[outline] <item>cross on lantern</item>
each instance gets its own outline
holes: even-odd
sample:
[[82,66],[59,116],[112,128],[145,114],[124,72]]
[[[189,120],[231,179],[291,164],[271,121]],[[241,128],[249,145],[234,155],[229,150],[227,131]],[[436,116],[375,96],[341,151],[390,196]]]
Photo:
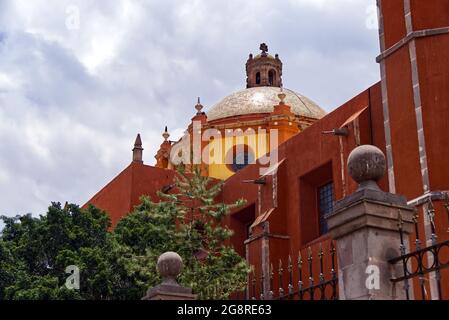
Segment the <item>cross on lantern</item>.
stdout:
[[263,42],[260,46],[260,50],[262,51],[262,55],[266,55],[268,51],[268,46],[264,43]]

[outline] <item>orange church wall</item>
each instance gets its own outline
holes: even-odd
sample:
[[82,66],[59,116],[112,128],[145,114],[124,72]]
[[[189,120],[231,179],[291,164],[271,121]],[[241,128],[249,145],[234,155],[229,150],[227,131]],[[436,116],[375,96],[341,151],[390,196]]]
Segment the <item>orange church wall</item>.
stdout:
[[[448,144],[449,138],[449,43],[449,34],[423,39],[417,41],[417,47],[419,74],[421,89],[421,97],[423,108],[423,116],[424,132],[426,140],[427,158],[429,169],[429,177],[432,190],[449,190],[449,148]],[[445,16],[449,19],[449,10]],[[449,27],[449,20],[445,24]]]
[[86,207],[91,204],[107,212],[111,219],[112,225],[115,225],[124,213],[130,211],[131,204],[130,202],[131,196],[132,174],[132,168],[133,164],[130,165],[101,190],[88,201],[83,207]]
[[406,36],[406,31],[404,15],[404,0],[382,0],[382,9],[384,21],[385,45],[387,49],[396,43]]
[[259,171],[257,165],[249,165],[248,167],[241,171],[237,174],[227,179],[223,187],[223,202],[231,203],[243,197],[249,204],[256,203],[257,199],[257,185],[249,183],[243,183],[244,180],[251,180],[259,177]]
[[411,0],[411,5],[413,25],[415,30],[420,30],[434,28],[449,27],[449,2],[446,0],[428,0],[424,1],[420,0]]
[[[282,281],[284,292],[287,293],[288,291],[288,263],[289,249],[288,240],[284,239],[274,238],[270,238],[269,246],[270,256],[270,269],[273,268],[273,288],[279,288],[279,272],[278,274],[279,266],[279,262],[282,261],[283,277]],[[277,295],[278,295],[278,292],[273,292]]]
[[174,172],[170,170],[156,168],[133,162],[123,171],[107,185],[87,202],[84,207],[91,204],[107,212],[111,218],[112,226],[115,226],[122,217],[133,210],[134,206],[139,203],[139,198],[143,195],[147,195],[151,197],[153,201],[160,201],[156,193],[165,186],[171,184],[173,180]]
[[137,165],[133,171],[133,187],[131,197],[132,210],[134,206],[140,202],[139,198],[143,195],[147,195],[150,196],[152,200],[156,202],[160,200],[158,196],[157,197],[157,192],[162,190],[163,187],[172,184],[175,172],[171,170],[155,168],[151,166],[141,165]]
[[[370,133],[372,144],[378,147],[386,154],[385,140],[384,118],[382,100],[382,95],[380,83],[379,83],[372,87],[368,91],[368,95],[369,103],[371,107],[367,114],[368,120],[371,119]],[[381,189],[388,192],[388,179],[386,174],[378,183]]]
[[[449,133],[447,129],[449,125],[449,68],[449,35],[446,34],[415,39],[416,47],[423,121],[431,191],[449,189],[449,150],[446,146],[449,139]],[[416,114],[414,108],[410,57],[408,44],[386,59],[386,68],[390,116],[391,120],[393,153],[397,192],[404,195],[410,200],[423,194],[416,120]],[[449,27],[449,3],[444,0],[436,0],[426,1],[412,0],[411,5],[414,30],[444,27]],[[382,1],[384,20],[393,20],[397,18],[398,12],[394,12],[388,7],[394,5],[389,1]]]
[[[449,190],[449,170],[448,161],[444,160],[449,158],[449,149],[443,147],[448,140],[448,134],[449,117],[442,116],[449,112],[449,66],[447,62],[449,58],[449,35],[440,35],[416,39],[416,45],[425,138],[431,190]],[[415,110],[413,95],[410,56],[407,44],[386,59],[386,70],[390,117],[391,122],[393,155],[395,171],[396,191],[410,199],[420,196],[423,192]],[[432,0],[428,1],[412,0],[411,5],[413,29],[418,30],[445,27],[449,27],[449,2],[445,0]],[[404,4],[402,0],[382,1],[386,38],[386,47],[389,47],[405,36]]]
[[391,131],[391,140],[395,173],[396,192],[400,194],[405,195],[409,200],[419,196],[423,193],[417,134],[417,128],[412,86],[411,70],[408,46],[405,46],[389,57],[386,61],[386,71]]
[[[262,259],[260,241],[255,241],[248,244],[248,250],[250,253],[247,258],[247,261],[250,266],[253,266],[254,273],[250,274],[250,282],[249,284],[250,288],[249,292],[250,296],[256,295],[256,293],[260,294],[261,283],[258,281],[261,277],[262,273],[261,267],[261,261]],[[252,279],[258,279],[254,284]],[[253,285],[255,287],[253,290]]]
[[[449,67],[447,62],[449,58],[449,35],[445,34],[415,39],[422,111],[422,119],[424,131],[428,170],[430,184],[429,191],[449,190],[449,150],[446,146],[449,136],[447,129],[449,124]],[[396,192],[405,195],[410,200],[422,195],[424,191],[419,156],[419,149],[417,129],[417,119],[413,91],[409,45],[406,45],[385,59],[390,116],[392,131],[393,156],[395,169]],[[411,7],[413,26],[413,30],[449,27],[449,3],[444,0],[433,0],[427,1],[411,0]],[[449,238],[445,227],[448,223],[445,211],[441,202],[435,201],[437,234],[440,241]],[[392,11],[393,2],[382,0],[384,20],[389,22],[398,18],[400,7],[396,8],[397,13]],[[423,224],[423,218],[425,214],[422,206],[417,209],[420,216],[420,232],[424,243],[425,232]],[[442,273],[442,279],[448,279],[449,273],[445,269]],[[419,284],[414,281],[415,290]],[[389,32],[396,33],[390,27]],[[446,288],[445,297],[449,296]],[[405,26],[403,18],[401,23]],[[412,235],[412,244],[414,239]]]
[[[417,57],[421,94],[423,123],[426,147],[428,169],[431,191],[449,190],[449,149],[448,145],[449,137],[449,50],[449,34],[434,36],[416,40]],[[428,28],[449,27],[449,2],[434,0],[429,8],[425,9],[422,3],[415,3],[416,8],[414,14],[414,18],[419,28]],[[436,211],[435,222],[437,229],[438,241],[448,240],[449,236],[447,232],[448,220],[445,209],[441,202],[434,202]],[[441,271],[442,283],[447,283],[449,276],[449,270]],[[443,297],[449,298],[449,288],[443,286]]]

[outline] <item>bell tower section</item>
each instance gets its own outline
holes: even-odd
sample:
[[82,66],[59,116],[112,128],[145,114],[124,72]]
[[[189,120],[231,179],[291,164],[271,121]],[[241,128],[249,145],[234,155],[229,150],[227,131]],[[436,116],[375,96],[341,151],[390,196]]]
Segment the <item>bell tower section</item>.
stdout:
[[274,57],[268,54],[268,47],[264,42],[260,46],[261,53],[254,57],[251,53],[246,64],[247,82],[247,88],[260,87],[282,87],[282,63],[277,53]]

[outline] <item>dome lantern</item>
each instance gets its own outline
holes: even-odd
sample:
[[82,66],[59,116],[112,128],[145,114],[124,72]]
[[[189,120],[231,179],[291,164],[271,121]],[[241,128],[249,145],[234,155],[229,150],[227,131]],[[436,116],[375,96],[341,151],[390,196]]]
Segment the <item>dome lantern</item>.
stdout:
[[260,46],[261,53],[254,57],[251,53],[249,56],[249,58],[246,64],[247,82],[247,88],[260,87],[265,86],[278,87],[282,87],[282,63],[277,53],[274,57],[268,54],[268,47],[264,42]]

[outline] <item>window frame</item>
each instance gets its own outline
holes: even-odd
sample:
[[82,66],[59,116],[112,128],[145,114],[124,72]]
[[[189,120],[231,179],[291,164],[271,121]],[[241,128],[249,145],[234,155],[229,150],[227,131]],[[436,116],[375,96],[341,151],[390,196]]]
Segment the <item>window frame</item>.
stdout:
[[[317,209],[317,213],[319,230],[319,234],[320,236],[324,235],[328,233],[328,226],[326,221],[325,220],[328,215],[332,213],[333,208],[335,201],[335,189],[334,182],[333,180],[329,180],[329,181],[323,184],[319,185],[316,189]],[[322,203],[321,192],[323,188],[328,187],[329,185],[331,189],[330,196],[331,194],[330,209],[325,214],[324,212],[323,214],[321,205]],[[323,231],[323,219],[324,221],[325,227]]]

